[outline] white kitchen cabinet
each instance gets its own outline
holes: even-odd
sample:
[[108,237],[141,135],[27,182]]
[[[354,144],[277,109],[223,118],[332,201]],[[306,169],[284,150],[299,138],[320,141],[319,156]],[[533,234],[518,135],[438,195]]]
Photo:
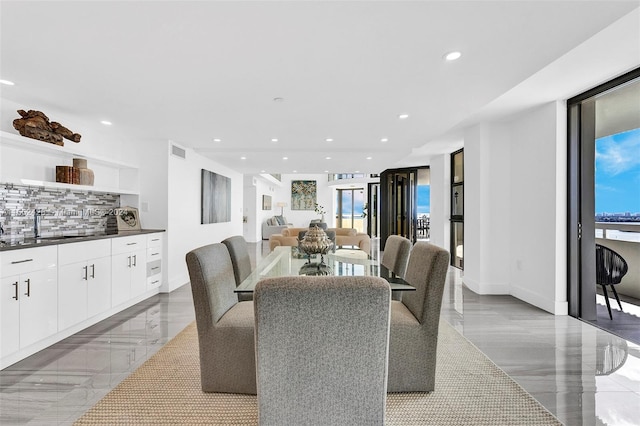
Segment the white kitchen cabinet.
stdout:
[[0,357],[4,357],[47,337],[57,332],[57,250],[55,246],[11,251],[0,253],[0,272],[2,276],[0,280]]
[[140,295],[146,291],[146,251],[147,253],[146,241],[147,235],[137,235],[133,236],[114,238],[112,242],[112,306],[116,306],[128,301]]
[[58,249],[59,268],[58,273],[58,295],[59,329],[63,330],[111,308],[111,240],[99,240],[60,245]]
[[159,233],[147,235],[147,267],[146,276],[147,282],[146,286],[148,290],[159,287],[162,283],[162,262],[163,240],[163,234]]

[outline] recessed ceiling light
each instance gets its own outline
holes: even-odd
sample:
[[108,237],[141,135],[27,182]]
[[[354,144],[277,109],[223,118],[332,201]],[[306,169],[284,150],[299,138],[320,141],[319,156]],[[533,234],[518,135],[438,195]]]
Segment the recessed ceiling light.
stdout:
[[324,170],[324,173],[329,173],[329,171],[328,170]]
[[297,173],[297,170],[294,170],[291,172],[296,173]]
[[272,137],[271,142],[278,142],[278,139],[277,138],[273,138]]
[[383,144],[384,143],[388,142],[389,139],[387,138],[383,138],[380,140]]
[[403,120],[409,118],[409,114],[403,113],[398,116],[399,119]]
[[101,124],[109,126],[112,125],[112,122],[106,120],[102,120],[101,123]]
[[371,160],[372,158],[373,157],[369,156],[365,158],[368,160]]
[[361,173],[359,172],[361,171],[357,170],[353,173]]
[[266,171],[265,170],[261,170],[261,173],[265,173]]
[[286,157],[281,158],[284,160],[288,160],[288,157],[284,156]]
[[325,141],[328,142],[333,142],[334,139],[330,138],[326,138]]
[[449,61],[453,61],[459,59],[461,56],[461,52],[457,51],[454,51],[447,53],[444,57],[445,60]]
[[16,83],[13,82],[8,80],[0,79],[0,84],[2,84],[12,86]]
[[327,160],[330,160],[331,158],[332,157],[328,156],[324,158]]
[[221,139],[217,138],[215,138],[214,137],[213,142],[221,142]]
[[246,158],[247,157],[243,156],[239,158],[242,160],[246,160]]

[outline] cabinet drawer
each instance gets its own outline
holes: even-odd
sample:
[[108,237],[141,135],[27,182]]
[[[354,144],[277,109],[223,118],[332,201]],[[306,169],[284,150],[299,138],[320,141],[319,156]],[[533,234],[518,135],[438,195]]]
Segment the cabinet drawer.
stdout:
[[161,285],[161,275],[154,275],[156,276],[148,277],[147,280],[147,289],[158,287]]
[[13,250],[0,253],[0,272],[3,277],[20,274],[52,267],[56,267],[57,263],[57,246],[46,246],[46,247],[23,249]]
[[147,247],[162,247],[163,238],[163,234],[157,233],[153,234],[149,234],[147,237]]
[[155,260],[157,261],[148,262],[147,265],[147,277],[150,277],[161,273],[161,260]]
[[137,235],[133,236],[112,238],[112,254],[118,254],[130,252],[146,248],[146,235]]
[[162,259],[162,247],[150,247],[152,248],[147,248],[147,261],[149,262]]
[[82,242],[62,244],[58,246],[58,257],[59,265],[64,265],[71,264],[95,258],[107,257],[111,255],[111,241],[108,239],[104,239],[100,240]]

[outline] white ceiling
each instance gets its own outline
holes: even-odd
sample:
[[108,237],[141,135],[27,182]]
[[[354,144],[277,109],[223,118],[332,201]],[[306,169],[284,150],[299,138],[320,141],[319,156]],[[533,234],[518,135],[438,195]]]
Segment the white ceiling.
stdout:
[[[424,165],[432,155],[452,151],[461,141],[451,136],[458,125],[472,122],[481,112],[616,20],[638,8],[639,1],[383,1],[320,2],[240,1],[126,1],[122,2],[34,1],[0,1],[0,78],[14,81],[16,86],[0,86],[3,104],[44,111],[50,118],[83,135],[83,144],[100,135],[134,145],[136,141],[165,142],[169,139],[244,173],[271,173],[376,172],[403,165]],[[10,131],[16,112],[2,107],[1,130]],[[443,61],[443,54],[456,49],[464,55],[456,62]],[[530,100],[520,95],[519,107],[530,105]],[[106,118],[114,123],[108,128],[98,122]],[[406,121],[397,119],[402,112],[411,115]],[[566,76],[567,69],[555,72]]]

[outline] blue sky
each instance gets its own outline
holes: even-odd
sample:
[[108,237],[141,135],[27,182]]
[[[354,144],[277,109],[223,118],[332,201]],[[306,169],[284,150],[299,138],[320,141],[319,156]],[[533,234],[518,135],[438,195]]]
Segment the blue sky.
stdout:
[[417,212],[418,216],[430,213],[430,185],[418,185],[417,190]]
[[596,213],[622,213],[627,212],[640,213],[640,128],[601,138],[596,140],[595,206]]

